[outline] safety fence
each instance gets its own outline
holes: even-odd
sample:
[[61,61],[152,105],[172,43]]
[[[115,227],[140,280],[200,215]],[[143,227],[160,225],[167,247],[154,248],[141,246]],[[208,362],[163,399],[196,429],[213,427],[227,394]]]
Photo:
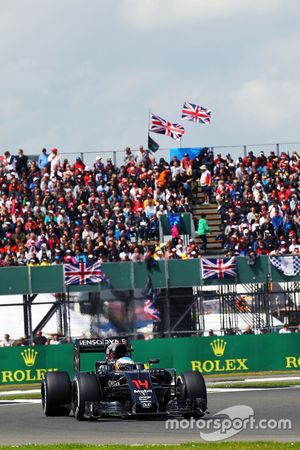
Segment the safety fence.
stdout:
[[[300,275],[286,276],[271,264],[267,256],[260,256],[253,265],[249,265],[245,257],[236,257],[236,277],[218,279],[214,278],[203,279],[201,275],[200,259],[182,260],[168,260],[154,261],[150,263],[145,262],[135,263],[131,262],[115,263],[103,263],[102,270],[109,279],[111,288],[121,290],[144,288],[149,275],[155,288],[199,286],[260,283],[273,282],[300,282]],[[96,292],[108,286],[104,284],[65,287],[63,265],[44,267],[6,267],[0,268],[0,295],[47,293],[65,293],[69,288],[71,292],[85,291]]]
[[[281,152],[285,152],[291,155],[295,151],[300,152],[300,142],[289,142],[287,143],[274,143],[230,145],[205,145],[203,144],[196,146],[202,148],[208,148],[216,154],[219,153],[224,157],[229,153],[233,159],[245,156],[249,151],[253,151],[257,155],[261,149],[267,154],[273,150],[278,156]],[[89,150],[82,152],[82,151],[71,153],[62,153],[63,158],[67,158],[72,163],[74,163],[77,156],[80,156],[86,164],[92,167],[97,155],[102,156],[104,163],[109,157],[119,168],[124,162],[125,150],[120,149],[106,150],[98,149],[100,150]],[[161,148],[153,155],[157,162],[160,158],[164,158],[168,162],[170,158],[170,148]],[[137,149],[132,149],[132,151],[135,156],[139,153]]]
[[[160,362],[156,367],[175,367],[178,372],[189,370],[198,370],[204,374],[223,374],[238,373],[245,374],[250,372],[267,371],[283,371],[300,370],[300,333],[289,334],[251,335],[216,337],[200,337],[178,338],[155,339],[148,341],[138,340],[133,342],[134,351],[133,358],[136,362],[142,362],[146,363],[152,358],[159,358]],[[54,346],[44,346],[5,348],[0,349],[0,384],[4,385],[41,382],[44,372],[61,370],[66,371],[73,377],[73,346],[69,344],[61,344]],[[102,360],[104,354],[82,354],[81,371],[94,371],[96,360]]]

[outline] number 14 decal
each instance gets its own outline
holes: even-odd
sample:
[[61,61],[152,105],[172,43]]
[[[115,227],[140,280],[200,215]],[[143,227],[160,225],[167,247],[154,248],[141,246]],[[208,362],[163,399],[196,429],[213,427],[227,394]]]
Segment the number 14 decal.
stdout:
[[144,389],[148,389],[149,385],[149,383],[147,379],[145,380],[132,380],[132,382],[138,390],[139,389],[144,388]]

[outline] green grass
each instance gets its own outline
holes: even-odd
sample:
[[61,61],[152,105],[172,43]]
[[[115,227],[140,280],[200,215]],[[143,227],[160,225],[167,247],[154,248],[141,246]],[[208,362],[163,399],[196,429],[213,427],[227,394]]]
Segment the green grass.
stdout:
[[213,443],[198,443],[174,444],[157,444],[136,445],[132,446],[128,445],[100,445],[70,444],[36,445],[30,444],[32,445],[8,446],[0,446],[0,450],[9,450],[16,448],[19,450],[27,450],[31,449],[38,450],[162,450],[160,449],[169,450],[246,450],[277,450],[300,449],[300,442],[296,442],[286,443],[253,441],[255,442],[235,442]]
[[0,393],[4,391],[6,392],[8,391],[25,390],[40,389],[41,385],[41,383],[37,383],[33,384],[8,384],[10,385],[5,384],[1,384],[0,387]]
[[0,393],[0,400],[9,400],[32,399],[39,399],[41,398],[41,394],[40,393],[32,394],[28,394],[24,393],[24,394],[5,395],[1,395]]

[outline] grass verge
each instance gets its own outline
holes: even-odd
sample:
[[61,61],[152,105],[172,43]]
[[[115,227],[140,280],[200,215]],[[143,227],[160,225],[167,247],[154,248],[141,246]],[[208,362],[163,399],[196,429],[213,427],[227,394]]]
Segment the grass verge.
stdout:
[[25,400],[32,399],[41,399],[41,394],[39,393],[35,393],[29,394],[24,393],[24,394],[5,395],[1,395],[0,393],[0,400],[18,400],[27,399]]
[[0,394],[1,396],[1,392],[15,391],[20,390],[24,391],[29,390],[36,389],[40,389],[41,383],[35,383],[33,384],[9,384],[11,385],[1,384],[0,387]]
[[204,443],[168,444],[157,444],[136,445],[132,446],[128,445],[100,445],[70,444],[37,445],[29,444],[31,445],[9,446],[0,446],[0,450],[10,450],[15,447],[19,450],[27,450],[31,449],[38,450],[162,450],[160,449],[169,450],[281,450],[300,449],[300,442],[292,442],[288,443],[276,442],[265,442],[257,441],[255,442],[234,442],[212,443]]

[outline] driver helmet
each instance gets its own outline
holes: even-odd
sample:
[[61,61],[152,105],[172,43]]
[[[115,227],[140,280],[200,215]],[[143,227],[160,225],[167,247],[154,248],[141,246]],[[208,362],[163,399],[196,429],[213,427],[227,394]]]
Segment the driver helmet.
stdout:
[[106,356],[107,360],[111,361],[115,361],[119,359],[120,358],[127,356],[128,352],[127,346],[124,344],[111,344],[107,347],[106,352]]
[[125,371],[128,370],[132,370],[135,368],[135,364],[133,360],[130,357],[126,356],[121,358],[120,358],[116,361],[115,368],[117,370]]

